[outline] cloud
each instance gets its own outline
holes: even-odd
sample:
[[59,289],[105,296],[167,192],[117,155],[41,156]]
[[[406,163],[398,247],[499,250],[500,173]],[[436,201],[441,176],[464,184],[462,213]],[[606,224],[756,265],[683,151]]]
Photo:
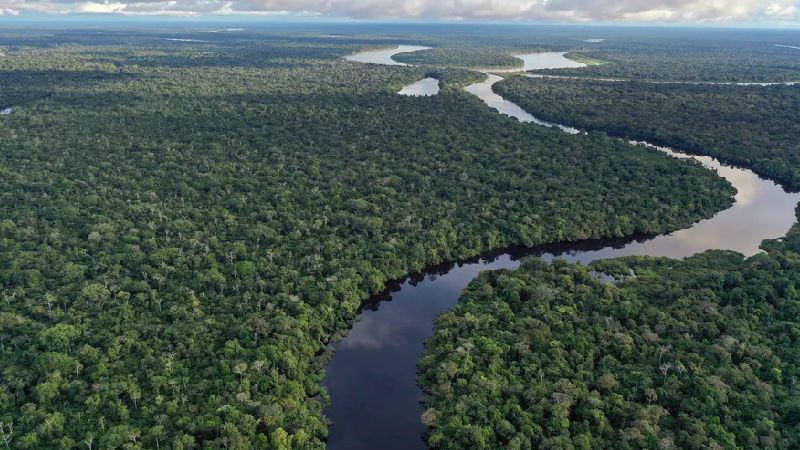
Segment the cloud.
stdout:
[[800,24],[800,0],[140,0],[129,2],[114,0],[77,1],[73,0],[0,0],[0,14],[15,14],[22,12],[78,13],[147,15],[152,14],[195,15],[280,15],[349,17],[359,19],[423,19],[468,20],[504,20],[521,21],[530,20],[583,22],[598,21],[704,23],[727,22],[776,22]]
[[98,3],[89,1],[80,4],[77,11],[84,13],[108,13],[121,12],[128,6],[123,3]]

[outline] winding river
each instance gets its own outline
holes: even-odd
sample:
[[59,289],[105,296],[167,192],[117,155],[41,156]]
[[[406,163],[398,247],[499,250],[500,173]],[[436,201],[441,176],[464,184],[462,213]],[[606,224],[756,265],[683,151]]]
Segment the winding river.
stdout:
[[610,82],[621,82],[670,85],[697,85],[720,86],[729,86],[733,85],[740,86],[759,86],[763,87],[770,86],[792,86],[800,84],[798,81],[772,82],[734,82],[712,81],[670,81],[648,80],[635,80],[623,78],[589,77],[584,77],[564,75],[526,73],[525,76],[532,78],[553,79],[565,79],[589,81]]
[[[639,237],[616,240],[594,240],[536,247],[500,250],[471,260],[428,268],[425,272],[389,286],[386,293],[375,297],[365,304],[359,319],[345,338],[335,345],[335,354],[328,366],[325,384],[330,395],[331,405],[325,414],[332,420],[328,442],[329,449],[426,449],[422,436],[426,429],[420,420],[424,395],[416,382],[417,364],[424,350],[424,342],[432,336],[434,318],[455,305],[463,289],[480,271],[518,267],[522,257],[539,256],[549,260],[558,256],[572,262],[588,263],[600,259],[631,255],[647,255],[680,258],[710,249],[728,249],[751,255],[757,253],[761,240],[782,237],[795,221],[794,209],[800,198],[800,194],[788,193],[771,181],[759,177],[747,169],[726,166],[711,157],[690,156],[671,149],[638,143],[656,151],[662,151],[679,158],[694,158],[729,181],[738,191],[732,207],[686,229],[654,237]],[[569,133],[579,133],[577,129],[539,120],[512,103],[493,93],[490,87],[503,78],[492,74],[486,81],[468,86],[466,90],[482,99],[486,104],[521,121],[559,128]],[[574,67],[575,62],[564,58],[562,53],[524,54],[525,70],[545,66]],[[406,50],[401,48],[379,54],[381,59]],[[362,53],[354,61],[373,62]]]

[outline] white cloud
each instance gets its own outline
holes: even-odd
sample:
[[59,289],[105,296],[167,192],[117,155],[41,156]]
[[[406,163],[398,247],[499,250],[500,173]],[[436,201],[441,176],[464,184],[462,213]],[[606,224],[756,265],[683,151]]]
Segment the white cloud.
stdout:
[[136,0],[129,2],[110,0],[77,1],[73,0],[0,0],[0,14],[14,14],[27,11],[61,13],[98,13],[200,15],[214,14],[223,15],[246,14],[253,15],[342,16],[363,19],[423,18],[455,20],[542,20],[582,22],[591,21],[666,22],[787,22],[800,23],[800,0],[395,0]]
[[90,1],[82,3],[78,6],[77,11],[83,13],[112,13],[124,11],[127,6],[125,3],[111,2],[99,3]]

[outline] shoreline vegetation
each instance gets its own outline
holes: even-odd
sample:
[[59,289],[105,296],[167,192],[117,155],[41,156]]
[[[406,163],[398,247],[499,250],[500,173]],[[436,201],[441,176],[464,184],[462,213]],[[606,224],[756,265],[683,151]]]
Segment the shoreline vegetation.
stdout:
[[[432,449],[475,448],[610,448],[750,448],[789,449],[800,445],[797,378],[800,374],[797,351],[800,274],[800,227],[796,224],[784,238],[762,242],[763,253],[747,258],[735,252],[707,251],[682,260],[646,257],[625,257],[598,261],[587,266],[530,259],[519,269],[487,271],[471,282],[455,308],[441,315],[420,365],[419,385],[429,394],[421,420],[431,429],[425,439]],[[686,149],[732,160],[796,190],[793,142],[768,130],[792,126],[778,111],[796,113],[795,87],[689,86],[594,82],[583,80],[512,77],[496,85],[498,93],[545,120]],[[760,134],[772,133],[769,144],[755,145]],[[616,277],[615,282],[600,281],[594,273]]]
[[[519,270],[486,271],[471,283],[455,308],[440,317],[421,363],[420,383],[430,395],[422,420],[432,429],[426,440],[431,448],[649,448],[794,448],[800,445],[797,377],[800,373],[797,341],[799,301],[795,290],[800,280],[800,237],[797,226],[783,239],[764,242],[765,252],[746,259],[734,252],[710,251],[682,260],[640,257],[610,259],[583,266],[556,260],[550,265],[531,258]],[[609,284],[592,277],[593,271],[613,275],[618,281]]]
[[593,66],[606,64],[610,64],[610,62],[590,57],[581,52],[567,52],[564,56],[569,59],[586,65],[587,66]]
[[522,67],[522,60],[508,53],[506,49],[502,50],[491,46],[460,47],[446,46],[440,46],[429,49],[415,52],[398,54],[394,57],[396,61],[412,65],[445,67],[467,69],[477,67],[495,69],[508,69]]
[[710,155],[740,166],[744,166],[793,190],[800,190],[800,145],[793,136],[800,134],[796,113],[800,108],[800,89],[794,85],[755,86],[721,85],[661,84],[632,81],[614,82],[579,79],[512,77],[493,86],[498,93],[545,120],[573,125],[580,128],[632,139],[639,139],[696,153]]

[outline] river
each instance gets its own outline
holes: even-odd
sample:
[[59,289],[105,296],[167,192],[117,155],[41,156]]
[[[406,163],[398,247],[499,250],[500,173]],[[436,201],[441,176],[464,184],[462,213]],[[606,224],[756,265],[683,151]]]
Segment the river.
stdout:
[[[678,158],[694,158],[729,181],[738,191],[732,207],[686,229],[655,237],[586,241],[536,247],[500,250],[471,260],[428,268],[425,272],[389,286],[388,292],[365,303],[359,319],[344,339],[335,345],[335,354],[327,368],[326,386],[332,402],[325,415],[333,421],[328,440],[329,449],[426,449],[422,436],[426,429],[420,420],[424,395],[417,383],[417,364],[424,350],[424,342],[432,336],[434,318],[456,304],[463,288],[483,270],[518,267],[522,257],[539,256],[549,260],[557,256],[572,262],[588,263],[600,259],[631,255],[684,257],[710,249],[728,249],[751,255],[757,253],[759,243],[764,239],[782,237],[795,221],[794,208],[800,198],[800,194],[786,192],[773,182],[759,177],[747,169],[726,166],[711,157],[690,156],[667,148],[640,143],[657,151],[664,151]],[[486,104],[521,121],[554,126],[571,133],[580,132],[573,128],[541,121],[491,91],[491,85],[500,80],[500,76],[492,75],[488,80],[469,86],[466,90],[482,99]],[[555,64],[554,53],[546,53],[538,63],[534,55],[525,55],[526,66]],[[570,66],[576,63],[559,56]]]
[[428,77],[414,83],[407,85],[400,90],[397,94],[408,96],[432,96],[438,94],[439,90],[439,79]]
[[346,60],[355,62],[387,65],[406,66],[407,64],[396,61],[392,58],[395,54],[412,52],[430,49],[431,47],[408,45],[400,45],[396,47],[388,49],[372,50],[353,54],[345,57]]
[[800,84],[798,81],[772,82],[733,82],[711,81],[670,81],[648,80],[636,80],[621,78],[593,77],[584,77],[564,75],[542,74],[534,74],[528,73],[524,75],[531,78],[552,79],[567,79],[583,81],[610,82],[620,82],[669,85],[698,85],[721,86],[759,86],[763,87],[770,86],[792,86]]

